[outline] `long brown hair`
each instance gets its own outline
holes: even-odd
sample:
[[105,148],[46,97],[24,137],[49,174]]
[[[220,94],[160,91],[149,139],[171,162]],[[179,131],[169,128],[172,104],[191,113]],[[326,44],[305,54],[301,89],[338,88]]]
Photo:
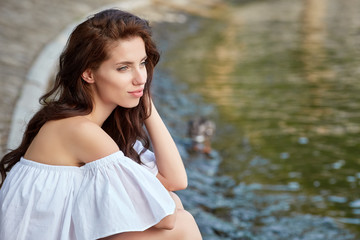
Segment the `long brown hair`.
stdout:
[[108,53],[111,48],[112,43],[120,39],[125,39],[137,36],[142,38],[144,42],[147,56],[147,79],[144,91],[144,95],[140,100],[138,106],[129,109],[118,106],[111,114],[104,123],[102,127],[114,140],[125,155],[137,162],[141,164],[140,156],[132,147],[138,139],[144,144],[145,148],[149,147],[149,140],[143,127],[145,119],[150,115],[149,108],[145,105],[150,99],[150,87],[152,79],[154,66],[158,63],[160,56],[154,43],[151,38],[151,29],[148,22],[130,13],[115,9],[109,9],[100,12],[92,16],[76,27],[70,36],[66,46],[60,57],[59,68],[53,88],[47,93],[40,98],[40,102],[43,106],[33,117],[29,122],[21,143],[17,149],[11,151],[4,156],[0,162],[0,170],[3,182],[7,173],[20,159],[24,155],[30,144],[41,128],[48,121],[61,119],[76,116],[89,114],[93,108],[92,97],[89,84],[81,79],[81,75],[87,68],[96,69],[109,57]]

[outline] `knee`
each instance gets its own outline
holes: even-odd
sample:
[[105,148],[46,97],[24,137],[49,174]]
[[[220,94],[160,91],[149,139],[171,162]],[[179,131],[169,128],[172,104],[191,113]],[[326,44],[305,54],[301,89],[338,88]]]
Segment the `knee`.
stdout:
[[201,240],[202,238],[198,227],[194,218],[188,211],[184,210],[178,210],[178,221],[177,223],[181,226],[178,226],[182,229],[181,233],[182,237],[181,239],[192,240]]
[[181,200],[178,195],[173,192],[170,192],[170,195],[174,201],[176,205],[177,210],[178,209],[182,209],[183,210],[184,208]]

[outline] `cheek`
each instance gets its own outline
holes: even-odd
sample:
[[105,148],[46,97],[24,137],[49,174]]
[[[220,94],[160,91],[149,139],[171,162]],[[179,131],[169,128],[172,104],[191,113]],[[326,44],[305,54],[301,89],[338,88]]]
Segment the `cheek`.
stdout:
[[142,72],[142,78],[146,80],[147,80],[147,70],[145,67],[144,70]]
[[113,89],[117,89],[125,87],[127,82],[129,81],[130,77],[126,74],[118,74],[117,72],[114,72],[110,73],[101,79],[101,84],[104,84],[102,85],[110,90]]
[[100,95],[104,98],[112,97],[117,94],[122,87],[119,83],[121,82],[117,81],[115,80],[117,79],[112,78],[109,76],[99,76],[99,77],[96,82],[96,87]]

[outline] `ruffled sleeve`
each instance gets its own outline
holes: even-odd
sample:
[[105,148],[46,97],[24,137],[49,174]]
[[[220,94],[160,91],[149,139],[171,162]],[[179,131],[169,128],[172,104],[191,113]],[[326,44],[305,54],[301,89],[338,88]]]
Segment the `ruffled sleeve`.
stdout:
[[[145,152],[140,155],[140,158],[143,164],[142,166],[149,171],[155,175],[159,174],[158,173],[158,170],[155,156],[153,152],[147,149],[146,148]],[[139,154],[143,151],[144,147],[140,141],[136,141],[133,147],[138,154]]]
[[74,206],[73,219],[77,238],[89,240],[101,238],[123,232],[134,231],[142,231],[156,224],[165,217],[173,213],[175,209],[175,204],[168,192],[154,175],[143,167],[127,157],[120,151],[106,157],[87,164],[82,167],[84,173],[84,177],[80,186]]

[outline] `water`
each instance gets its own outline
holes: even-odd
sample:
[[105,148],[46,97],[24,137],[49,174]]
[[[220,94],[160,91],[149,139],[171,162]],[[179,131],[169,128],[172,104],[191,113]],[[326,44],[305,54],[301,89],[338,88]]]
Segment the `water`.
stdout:
[[200,93],[205,100],[216,107],[218,114],[211,115],[217,122],[217,133],[214,145],[222,157],[221,174],[232,177],[237,184],[243,183],[256,189],[257,193],[265,195],[282,194],[296,198],[301,197],[301,201],[289,202],[286,208],[282,209],[282,215],[287,216],[295,212],[333,218],[355,232],[360,233],[360,157],[359,153],[360,127],[360,19],[357,11],[360,7],[360,1],[354,0],[341,1],[331,0],[308,0],[234,1],[219,3],[207,17],[189,16],[185,24],[171,24],[166,26],[166,36],[172,44],[164,53],[161,67],[180,82],[186,83],[190,92]]

